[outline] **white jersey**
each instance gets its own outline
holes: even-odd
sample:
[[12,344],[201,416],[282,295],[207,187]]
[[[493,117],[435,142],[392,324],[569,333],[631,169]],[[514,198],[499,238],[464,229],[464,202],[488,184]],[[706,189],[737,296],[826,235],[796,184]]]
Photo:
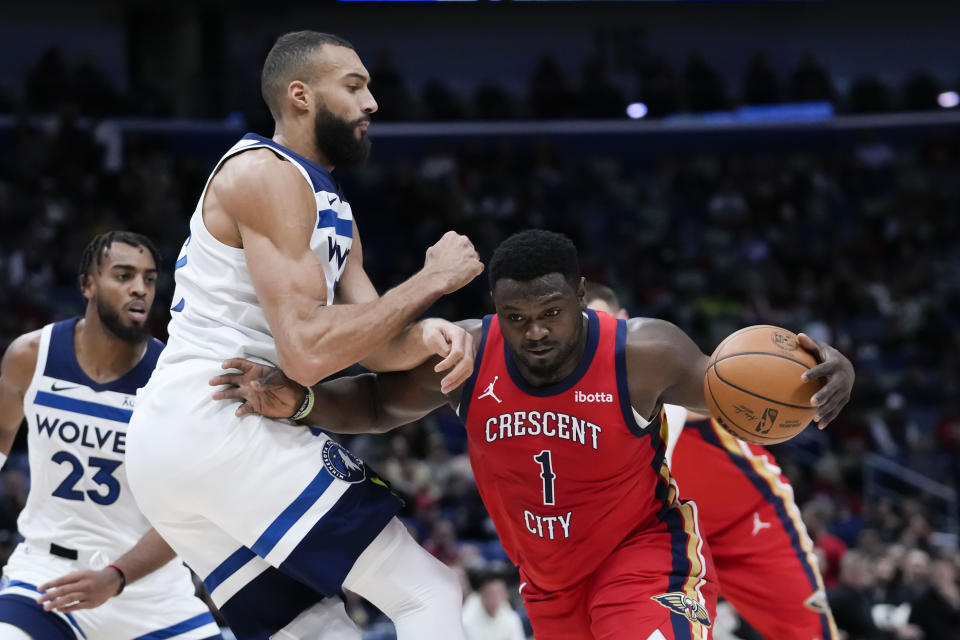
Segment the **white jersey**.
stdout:
[[682,433],[688,413],[686,408],[676,405],[665,404],[664,409],[666,414],[668,429],[668,437],[666,445],[665,458],[668,467],[671,465],[673,452]]
[[45,326],[42,331],[36,369],[24,397],[24,412],[28,426],[28,449],[31,485],[26,505],[19,516],[18,528],[28,543],[37,548],[46,548],[52,543],[75,550],[100,551],[113,559],[130,549],[151,526],[140,512],[128,487],[124,460],[127,425],[132,414],[136,390],[147,382],[164,345],[152,338],[141,360],[135,368],[116,381],[100,384],[89,378],[78,365],[74,347],[75,318]]
[[310,246],[323,266],[327,289],[327,304],[331,304],[351,247],[353,234],[353,217],[351,207],[343,198],[330,173],[317,164],[259,135],[247,134],[224,155],[210,176],[190,221],[190,234],[183,247],[175,267],[176,286],[169,330],[168,345],[158,364],[158,371],[167,365],[187,359],[202,358],[219,362],[229,357],[240,356],[276,364],[278,360],[274,338],[253,286],[242,249],[228,246],[218,241],[206,228],[202,215],[202,204],[211,179],[227,159],[239,153],[256,148],[268,148],[296,166],[315,194],[316,208],[316,224],[310,239]]
[[191,576],[178,558],[132,584],[101,607],[68,614],[45,612],[35,603],[39,585],[74,571],[102,568],[132,548],[150,528],[129,488],[125,462],[127,429],[132,413],[136,391],[148,381],[164,344],[151,338],[138,365],[116,381],[100,384],[89,378],[79,365],[74,347],[75,318],[48,325],[42,329],[36,368],[23,400],[28,429],[28,450],[31,484],[27,502],[18,519],[18,529],[26,540],[17,547],[4,568],[0,592],[0,621],[25,629],[34,638],[69,638],[79,640],[127,640],[134,638],[207,639],[219,635],[219,629],[205,604],[195,596]]

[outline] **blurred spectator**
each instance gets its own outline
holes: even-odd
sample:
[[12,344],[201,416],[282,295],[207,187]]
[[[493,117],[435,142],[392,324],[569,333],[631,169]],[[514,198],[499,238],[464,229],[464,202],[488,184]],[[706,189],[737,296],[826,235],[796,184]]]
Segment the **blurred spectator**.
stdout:
[[389,52],[385,51],[380,51],[375,54],[370,70],[370,76],[375,85],[375,95],[378,105],[378,110],[374,117],[378,120],[387,121],[402,121],[412,119],[414,114],[413,104],[400,72],[394,63]]
[[849,93],[850,112],[859,113],[876,113],[888,111],[891,107],[890,92],[888,88],[874,76],[870,75],[858,76],[852,83]]
[[914,111],[934,109],[938,107],[938,97],[941,91],[939,83],[931,74],[924,72],[918,72],[911,75],[904,84],[902,90],[904,108],[909,111]]
[[685,85],[688,104],[691,110],[698,112],[722,110],[728,107],[725,83],[721,75],[707,60],[701,52],[696,52],[688,58],[685,74]]
[[879,453],[905,463],[912,446],[917,443],[919,436],[917,425],[910,420],[906,410],[904,397],[899,393],[894,392],[887,395],[882,413],[875,414],[870,421],[870,427],[873,439],[874,447]]
[[813,56],[808,54],[804,56],[791,74],[790,83],[790,96],[793,101],[799,102],[822,101],[834,101],[834,89],[826,70]]
[[[847,551],[847,545],[839,538],[829,533],[828,528],[831,512],[831,505],[823,500],[817,500],[807,503],[802,509],[802,518],[814,545],[822,551],[824,563],[820,568],[827,589],[837,584],[842,559]],[[853,577],[859,576],[856,565],[851,567]]]
[[525,640],[523,628],[519,615],[510,606],[505,582],[500,577],[489,577],[482,582],[477,592],[471,593],[464,602],[463,611],[464,629],[468,640]]
[[569,117],[574,114],[573,101],[573,94],[569,88],[565,77],[557,62],[550,56],[544,56],[538,63],[530,79],[529,90],[529,101],[533,117],[549,119],[565,117]]
[[930,568],[930,586],[918,596],[914,603],[910,620],[924,632],[923,640],[956,640],[960,627],[960,586],[958,580],[957,556],[955,551],[953,557],[944,557],[934,560]]
[[456,529],[451,521],[444,519],[440,519],[435,523],[430,537],[423,542],[423,547],[435,557],[445,564],[454,566],[461,560],[461,550],[457,540]]
[[742,87],[742,101],[749,105],[760,105],[778,103],[781,97],[778,77],[766,53],[758,52],[751,57],[744,75]]

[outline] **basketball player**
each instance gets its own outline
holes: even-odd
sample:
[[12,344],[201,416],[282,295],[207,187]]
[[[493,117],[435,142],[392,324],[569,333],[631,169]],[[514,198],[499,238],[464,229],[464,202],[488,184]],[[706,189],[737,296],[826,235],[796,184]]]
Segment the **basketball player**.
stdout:
[[[410,372],[343,378],[314,387],[315,408],[307,421],[335,432],[381,432],[416,419],[447,402],[456,408],[467,429],[469,454],[479,490],[509,557],[520,568],[522,594],[537,640],[708,639],[718,591],[709,552],[698,530],[695,504],[680,502],[664,460],[666,427],[661,420],[661,405],[667,401],[705,412],[702,382],[708,359],[682,331],[667,322],[642,318],[625,321],[586,309],[576,250],[565,236],[534,229],[511,236],[496,249],[488,271],[497,315],[464,322],[479,340],[475,371],[461,389],[444,394],[431,361]],[[210,384],[227,386],[213,397],[243,400],[237,414],[285,415],[304,394],[280,373],[249,361],[230,360],[223,367],[242,371],[215,377]],[[827,378],[820,410],[825,417],[839,411],[853,381],[852,366],[835,349],[816,343],[823,361],[810,374]]]
[[[761,446],[750,444],[734,437],[712,420],[677,406],[666,406],[668,426],[667,461],[684,499],[694,501],[698,506],[701,528],[710,545],[720,585],[720,594],[732,604],[743,618],[765,638],[782,640],[831,640],[838,637],[813,548],[794,500],[792,487],[777,465],[772,454]],[[602,285],[588,283],[586,289],[587,307],[619,317],[628,316],[613,291]],[[825,419],[818,424],[822,429],[830,421]],[[804,336],[800,340],[811,346]]]
[[[395,516],[402,503],[367,467],[323,433],[291,428],[290,421],[234,416],[231,408],[210,399],[206,383],[225,357],[241,355],[281,366],[295,381],[308,386],[358,361],[375,371],[411,368],[439,353],[444,388],[459,386],[474,367],[472,336],[458,326],[437,319],[411,324],[436,299],[465,285],[483,270],[468,239],[450,232],[427,251],[424,269],[380,298],[363,269],[361,245],[351,208],[330,172],[336,167],[361,163],[368,151],[367,128],[377,105],[369,89],[370,76],[351,45],[337,36],[305,31],[280,36],[266,58],[262,75],[262,94],[276,122],[273,139],[249,133],[224,155],[207,182],[190,222],[190,233],[175,268],[176,286],[169,341],[148,384],[139,393],[128,439],[128,475],[139,506],[160,534],[200,577],[238,638],[313,638],[325,624],[320,600],[348,589],[366,598],[394,621],[400,640],[463,639],[458,581],[453,572],[420,548]],[[283,418],[304,416],[311,410],[310,399]]]
[[[55,323],[16,338],[4,354],[0,378],[0,457],[4,462],[23,418],[27,418],[31,484],[27,502],[18,519],[18,529],[25,539],[14,551],[4,571],[0,602],[0,640],[129,640],[133,638],[220,639],[219,629],[205,604],[194,596],[194,586],[188,571],[142,516],[128,487],[124,462],[126,432],[136,390],[146,382],[164,345],[146,334],[145,324],[155,295],[156,251],[146,237],[126,232],[110,232],[94,238],[84,251],[79,272],[80,289],[87,302],[85,316]],[[96,610],[83,610],[106,602]]]

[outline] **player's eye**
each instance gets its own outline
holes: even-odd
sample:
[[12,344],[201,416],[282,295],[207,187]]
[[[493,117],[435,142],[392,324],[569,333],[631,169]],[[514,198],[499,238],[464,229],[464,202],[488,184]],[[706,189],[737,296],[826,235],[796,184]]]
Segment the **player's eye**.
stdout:
[[544,313],[545,318],[546,317],[555,317],[560,314],[560,309],[558,308],[552,308],[548,310]]
[[521,322],[524,320],[524,316],[520,314],[510,314],[509,313],[508,318],[511,322]]

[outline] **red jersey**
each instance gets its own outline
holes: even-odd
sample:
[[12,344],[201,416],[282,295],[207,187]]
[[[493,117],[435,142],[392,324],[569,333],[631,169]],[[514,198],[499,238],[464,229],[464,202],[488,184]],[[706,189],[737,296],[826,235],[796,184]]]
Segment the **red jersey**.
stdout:
[[[664,460],[665,449],[659,414],[648,423],[634,412],[629,401],[625,358],[626,322],[588,309],[588,332],[585,351],[577,368],[562,381],[535,388],[522,377],[503,338],[497,316],[486,316],[474,374],[465,384],[459,410],[467,431],[469,454],[478,489],[509,557],[538,588],[554,592],[573,586],[591,574],[627,537],[673,518],[675,495]],[[669,526],[683,534],[683,522]]]

